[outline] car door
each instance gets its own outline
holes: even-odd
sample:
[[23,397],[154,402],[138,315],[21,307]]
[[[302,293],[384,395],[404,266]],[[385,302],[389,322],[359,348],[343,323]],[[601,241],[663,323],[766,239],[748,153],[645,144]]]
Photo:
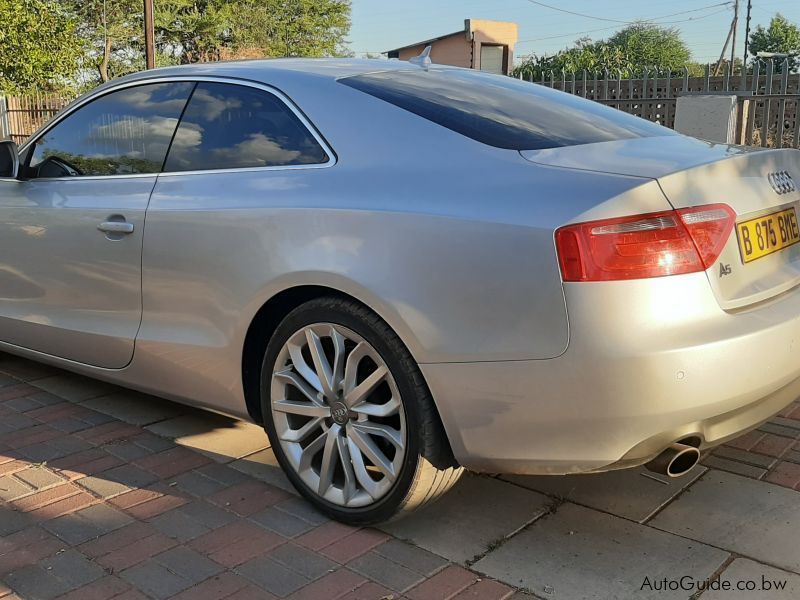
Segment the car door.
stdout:
[[128,86],[92,97],[64,116],[22,149],[19,181],[4,181],[0,187],[0,342],[93,366],[115,369],[125,367],[131,360],[142,311],[141,286],[141,260],[146,208],[182,111],[195,85],[189,82],[163,82]]

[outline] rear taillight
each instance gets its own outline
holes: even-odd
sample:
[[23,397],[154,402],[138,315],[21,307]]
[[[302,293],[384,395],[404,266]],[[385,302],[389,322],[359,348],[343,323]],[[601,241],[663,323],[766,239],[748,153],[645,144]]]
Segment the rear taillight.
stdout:
[[716,262],[731,233],[735,219],[735,212],[724,203],[704,206],[569,225],[556,230],[556,243],[562,276],[565,281],[608,281],[656,277],[704,271]]

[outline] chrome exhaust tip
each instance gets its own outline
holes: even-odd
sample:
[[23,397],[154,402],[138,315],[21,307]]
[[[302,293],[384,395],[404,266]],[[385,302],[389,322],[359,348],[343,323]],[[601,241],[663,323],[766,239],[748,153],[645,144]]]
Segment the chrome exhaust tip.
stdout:
[[668,447],[655,458],[644,465],[650,471],[673,478],[682,476],[692,469],[698,462],[700,458],[700,453],[698,448],[681,443],[675,442]]

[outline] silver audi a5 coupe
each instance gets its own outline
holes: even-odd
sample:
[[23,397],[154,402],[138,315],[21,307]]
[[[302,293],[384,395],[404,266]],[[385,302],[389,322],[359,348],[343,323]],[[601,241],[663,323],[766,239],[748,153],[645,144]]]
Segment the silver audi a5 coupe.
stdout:
[[289,59],[206,64],[159,69],[118,79],[79,98],[19,148],[6,141],[0,152],[0,349],[156,395],[263,424],[278,461],[297,490],[323,512],[341,521],[364,524],[394,518],[437,498],[455,483],[463,471],[559,475],[643,466],[675,477],[692,467],[702,451],[756,427],[800,395],[800,309],[799,150],[750,150],[698,141],[611,108],[534,84],[457,68],[394,61]]

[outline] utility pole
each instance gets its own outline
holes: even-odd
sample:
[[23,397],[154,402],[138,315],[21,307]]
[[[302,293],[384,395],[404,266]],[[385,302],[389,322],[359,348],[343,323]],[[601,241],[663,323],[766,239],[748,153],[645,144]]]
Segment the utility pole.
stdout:
[[732,76],[734,74],[735,64],[735,59],[736,37],[738,24],[739,4],[739,0],[735,0],[734,7],[734,14],[732,26],[733,33],[732,34],[732,39],[730,61],[730,72]]
[[746,70],[746,64],[748,59],[749,41],[751,18],[752,0],[748,0],[746,19],[746,26],[744,48],[743,64]]
[[154,9],[153,0],[144,0],[144,18],[145,40],[145,47],[146,69],[153,69],[155,65],[154,28]]

